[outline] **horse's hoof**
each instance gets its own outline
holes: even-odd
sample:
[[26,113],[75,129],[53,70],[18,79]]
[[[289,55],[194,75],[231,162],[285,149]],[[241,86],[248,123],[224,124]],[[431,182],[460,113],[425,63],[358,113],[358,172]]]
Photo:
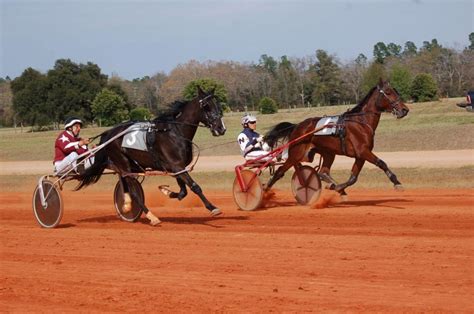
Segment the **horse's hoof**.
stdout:
[[161,224],[161,221],[158,219],[150,221],[150,225],[153,226],[155,226]]
[[126,214],[129,213],[132,209],[132,204],[130,203],[124,203],[122,207],[122,213]]
[[153,213],[149,212],[146,214],[146,218],[150,220],[150,225],[155,226],[161,223],[161,222]]
[[211,216],[215,217],[220,215],[223,213],[219,210],[221,209],[216,208],[214,209],[210,212]]
[[398,191],[404,191],[404,187],[400,184],[396,184],[395,186],[394,184],[394,189]]
[[168,196],[170,195],[172,191],[170,190],[168,185],[161,185],[157,188],[165,195]]

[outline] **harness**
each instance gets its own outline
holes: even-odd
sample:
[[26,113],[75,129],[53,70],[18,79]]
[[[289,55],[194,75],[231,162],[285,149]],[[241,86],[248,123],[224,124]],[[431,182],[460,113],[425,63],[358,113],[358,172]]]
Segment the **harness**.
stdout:
[[[347,155],[346,134],[346,123],[351,122],[358,123],[367,127],[368,127],[372,134],[376,133],[367,120],[366,115],[371,114],[380,116],[382,112],[387,111],[380,107],[380,102],[382,97],[385,97],[389,102],[390,112],[395,113],[396,107],[401,101],[399,94],[395,100],[391,100],[388,96],[383,89],[377,87],[379,92],[376,101],[375,106],[378,111],[376,112],[369,111],[365,112],[353,113],[349,113],[347,112],[341,115],[338,120],[336,126],[336,130],[333,135],[339,137],[342,151],[344,155]],[[356,117],[360,117],[363,119],[353,119]]]

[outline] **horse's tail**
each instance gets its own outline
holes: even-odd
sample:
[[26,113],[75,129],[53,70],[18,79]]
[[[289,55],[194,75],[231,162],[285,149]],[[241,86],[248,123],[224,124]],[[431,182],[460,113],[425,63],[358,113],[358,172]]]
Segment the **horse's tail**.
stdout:
[[265,134],[264,139],[267,144],[273,149],[274,149],[276,144],[281,140],[286,141],[288,140],[290,135],[297,125],[289,122],[282,122],[276,125]]
[[[79,182],[75,189],[76,191],[82,189],[82,188],[92,184],[98,182],[107,166],[108,162],[108,156],[103,148],[97,151],[94,156],[94,162],[89,168],[85,169],[84,173],[80,175]],[[100,142],[101,143],[105,142],[108,136],[102,136]]]

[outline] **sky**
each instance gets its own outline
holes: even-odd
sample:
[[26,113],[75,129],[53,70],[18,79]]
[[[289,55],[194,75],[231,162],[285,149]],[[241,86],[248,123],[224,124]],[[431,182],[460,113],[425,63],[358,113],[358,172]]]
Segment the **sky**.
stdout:
[[258,63],[261,55],[266,54],[277,59],[284,55],[291,57],[302,57],[314,55],[317,49],[322,49],[335,56],[343,63],[354,60],[361,52],[371,60],[376,42],[395,43],[402,46],[408,41],[413,41],[418,48],[435,37],[441,45],[461,50],[469,45],[468,36],[474,29],[474,0],[345,0],[279,0],[173,0],[119,0],[0,0],[0,77],[17,78],[26,68],[31,67],[43,73],[53,68],[56,59],[69,59],[77,63],[93,62],[99,66],[106,75],[116,75],[129,80],[162,72],[168,74],[174,68],[191,60],[235,61],[245,63]]

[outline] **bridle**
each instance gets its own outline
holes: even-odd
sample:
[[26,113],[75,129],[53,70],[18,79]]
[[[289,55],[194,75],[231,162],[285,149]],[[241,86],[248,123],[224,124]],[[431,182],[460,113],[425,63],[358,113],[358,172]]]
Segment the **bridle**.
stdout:
[[[375,104],[377,109],[382,112],[391,112],[392,114],[396,114],[397,110],[397,106],[401,103],[401,99],[397,92],[397,98],[394,100],[390,99],[386,93],[385,92],[383,88],[381,88],[377,87],[379,93]],[[388,100],[390,108],[391,109],[387,110],[380,106],[380,102],[382,97],[384,97]]]
[[205,126],[206,127],[211,129],[218,120],[221,119],[222,115],[217,112],[217,110],[205,110],[205,109],[210,107],[211,103],[216,106],[218,106],[212,100],[214,96],[214,95],[210,94],[199,100],[199,104],[204,116],[204,120],[203,122]]

